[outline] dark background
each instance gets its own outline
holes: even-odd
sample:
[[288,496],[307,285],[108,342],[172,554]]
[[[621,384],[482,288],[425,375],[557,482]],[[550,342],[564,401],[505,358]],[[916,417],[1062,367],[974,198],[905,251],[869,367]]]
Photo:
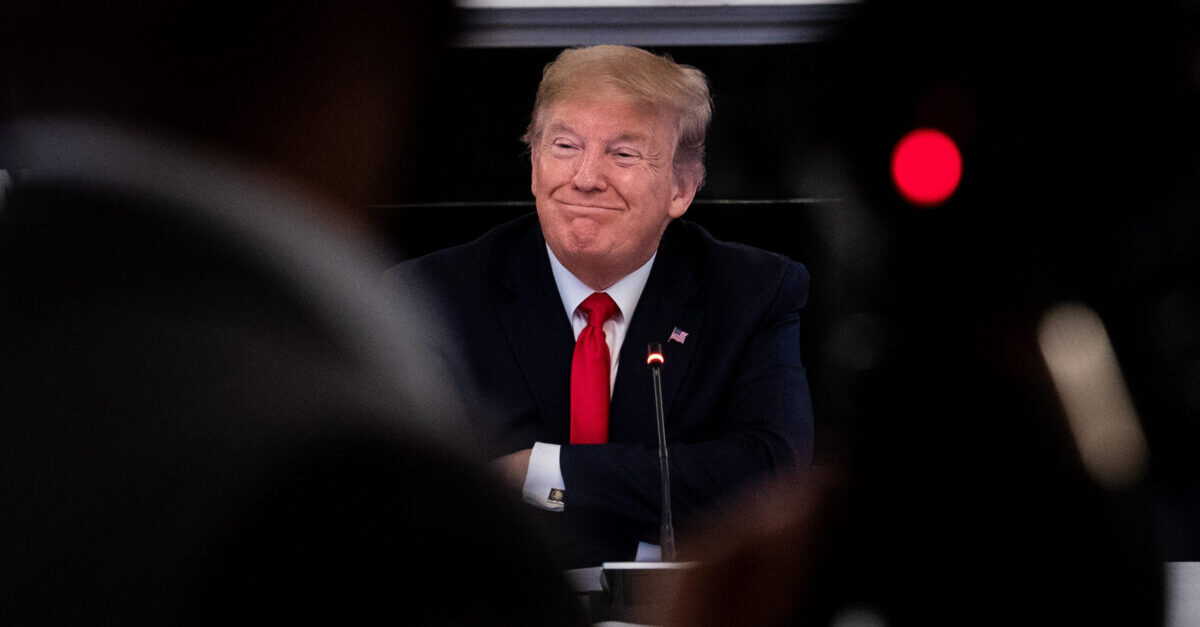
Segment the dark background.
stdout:
[[[705,70],[711,80],[717,113],[709,140],[708,181],[687,217],[722,237],[779,252],[807,264],[813,278],[801,336],[817,419],[817,465],[834,480],[806,483],[794,496],[832,484],[815,545],[813,598],[835,607],[880,607],[891,624],[988,624],[1154,624],[1162,607],[1162,560],[1200,561],[1200,331],[1200,188],[1200,6],[1182,0],[1078,6],[868,0],[845,12],[825,13],[826,35],[791,44],[647,46]],[[532,210],[527,156],[520,142],[542,67],[561,47],[451,48],[421,90],[426,110],[390,185],[372,205],[394,262],[471,240],[495,224]],[[1065,301],[1087,304],[1104,321],[1149,444],[1149,470],[1131,486],[1104,487],[1085,472],[1037,345],[1037,326],[1049,309]],[[956,194],[937,208],[915,208],[898,197],[887,174],[892,148],[905,132],[930,125],[949,134],[963,151],[964,177]],[[46,75],[70,93],[87,85]],[[18,182],[25,163],[0,163]],[[0,121],[9,116],[7,94],[0,92]],[[212,11],[212,20],[239,19],[237,14]]]
[[[1174,560],[1200,559],[1196,447],[1200,438],[1200,294],[1197,290],[1197,126],[1200,101],[1199,10],[1185,2],[1080,8],[1002,5],[987,9],[932,2],[866,3],[826,41],[784,45],[652,47],[708,73],[717,110],[709,139],[708,180],[688,216],[717,235],[783,253],[808,265],[814,281],[802,335],[818,422],[818,463],[852,467],[878,497],[870,506],[891,514],[925,506],[935,519],[973,521],[961,542],[1014,529],[1053,529],[1052,521],[1113,520],[1134,551]],[[542,68],[559,48],[454,48],[440,71],[418,142],[392,192],[378,201],[382,224],[399,260],[472,239],[494,224],[532,210],[527,153],[520,142]],[[1146,479],[1127,491],[1098,490],[1084,475],[1035,343],[1037,323],[1048,307],[1068,301],[1085,303],[1099,313],[1109,332],[1151,447]],[[937,209],[912,208],[896,194],[887,173],[891,149],[905,132],[928,125],[954,137],[964,156],[964,177],[957,193]]]

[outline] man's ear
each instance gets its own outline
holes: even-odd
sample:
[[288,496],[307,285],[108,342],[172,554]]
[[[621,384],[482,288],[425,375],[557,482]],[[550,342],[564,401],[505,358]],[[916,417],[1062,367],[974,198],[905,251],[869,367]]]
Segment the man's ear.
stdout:
[[678,218],[684,215],[689,208],[698,190],[702,174],[700,168],[688,168],[676,172],[673,177],[673,185],[671,203],[669,212],[670,218]]

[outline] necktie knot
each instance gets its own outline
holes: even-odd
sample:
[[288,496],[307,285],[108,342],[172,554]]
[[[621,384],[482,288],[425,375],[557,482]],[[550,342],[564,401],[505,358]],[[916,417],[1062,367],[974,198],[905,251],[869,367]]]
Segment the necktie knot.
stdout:
[[588,326],[597,327],[602,327],[605,322],[612,318],[619,312],[619,308],[613,299],[607,294],[603,292],[595,292],[586,298],[579,306],[579,310],[583,312],[587,318],[587,322]]
[[602,325],[618,313],[619,309],[611,297],[602,292],[596,292],[587,297],[577,308],[587,317],[587,326],[579,332],[573,357],[571,375],[571,409],[570,442],[574,444],[600,444],[608,441],[611,359]]

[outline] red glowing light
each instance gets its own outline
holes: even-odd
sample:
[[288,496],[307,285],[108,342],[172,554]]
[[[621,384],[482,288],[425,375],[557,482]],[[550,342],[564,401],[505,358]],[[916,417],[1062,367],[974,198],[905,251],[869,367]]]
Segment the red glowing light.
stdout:
[[961,179],[962,171],[962,160],[957,146],[946,134],[934,129],[917,129],[905,135],[897,144],[892,156],[891,169],[893,179],[899,191],[908,201],[917,206],[930,207],[943,203],[956,189]]
[[647,358],[647,365],[654,363],[663,364],[664,360],[662,353],[650,353]]

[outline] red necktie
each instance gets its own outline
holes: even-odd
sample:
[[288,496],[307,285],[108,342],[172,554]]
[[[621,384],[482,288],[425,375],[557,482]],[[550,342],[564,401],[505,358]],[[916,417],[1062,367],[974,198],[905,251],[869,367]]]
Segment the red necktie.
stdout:
[[597,292],[585,299],[578,309],[587,317],[587,325],[578,336],[573,358],[571,377],[571,421],[570,444],[596,444],[608,442],[611,360],[602,325],[618,313],[619,309],[615,302],[605,293]]

